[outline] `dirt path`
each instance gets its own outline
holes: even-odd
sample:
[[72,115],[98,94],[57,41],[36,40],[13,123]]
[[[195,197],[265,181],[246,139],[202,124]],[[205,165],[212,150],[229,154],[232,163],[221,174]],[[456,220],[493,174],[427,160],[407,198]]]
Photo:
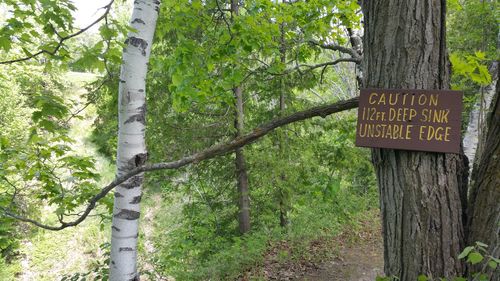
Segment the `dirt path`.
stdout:
[[336,238],[333,242],[338,244],[337,250],[333,256],[319,264],[316,269],[305,271],[304,275],[294,280],[301,281],[374,281],[377,276],[383,275],[383,248],[380,225],[378,215],[377,217],[365,220],[360,222],[360,229],[353,232],[354,233],[347,232]]
[[343,246],[336,257],[319,265],[317,269],[307,272],[301,277],[295,280],[306,281],[360,281],[374,281],[377,276],[381,276],[383,272],[383,262],[382,245],[371,241],[360,240],[360,241],[350,246]]
[[356,227],[348,227],[337,236],[329,238],[321,238],[310,243],[306,249],[302,249],[300,254],[301,258],[284,261],[279,258],[285,253],[291,256],[295,254],[292,246],[286,240],[275,245],[266,255],[263,267],[253,271],[239,280],[252,280],[256,276],[264,280],[297,281],[374,281],[377,276],[383,276],[383,251],[380,220],[376,212],[368,214]]

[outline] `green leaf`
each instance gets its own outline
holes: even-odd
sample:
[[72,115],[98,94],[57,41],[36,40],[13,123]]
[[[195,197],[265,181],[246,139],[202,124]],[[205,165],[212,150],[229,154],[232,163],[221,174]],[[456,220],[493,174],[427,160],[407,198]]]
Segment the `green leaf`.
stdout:
[[491,260],[488,262],[488,266],[494,270],[496,269],[498,265],[495,261]]
[[4,36],[0,37],[0,49],[2,49],[7,52],[10,50],[11,46],[11,40],[8,39],[10,38],[2,37]]
[[482,261],[483,260],[483,256],[479,253],[477,252],[473,252],[468,255],[468,259],[467,261],[474,265]]
[[473,246],[469,246],[467,247],[462,251],[458,257],[460,259],[462,259],[468,256],[468,255],[474,248]]
[[476,51],[475,54],[477,58],[482,60],[486,59],[486,54],[484,52],[480,51]]
[[428,277],[424,275],[419,275],[417,279],[419,281],[428,281]]
[[8,138],[3,136],[1,136],[0,139],[0,148],[4,149],[5,148],[9,146],[10,142]]
[[182,76],[177,72],[175,72],[172,76],[172,84],[177,87],[180,85],[181,85],[182,81]]

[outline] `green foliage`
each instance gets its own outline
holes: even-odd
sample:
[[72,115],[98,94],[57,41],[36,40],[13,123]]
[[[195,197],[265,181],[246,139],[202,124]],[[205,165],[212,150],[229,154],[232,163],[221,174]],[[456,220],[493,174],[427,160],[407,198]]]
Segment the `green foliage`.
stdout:
[[[257,77],[255,85],[268,90],[270,86],[256,82],[271,77],[277,78],[293,66],[309,62],[317,57],[320,51],[310,46],[308,40],[322,38],[342,43],[346,43],[340,23],[351,27],[358,26],[360,17],[356,12],[359,8],[356,1],[326,1],[322,0],[302,2],[296,2],[292,6],[270,1],[257,0],[245,2],[237,16],[219,7],[229,7],[228,1],[197,1],[193,3],[182,1],[171,1],[162,6],[162,14],[165,18],[160,19],[157,29],[156,47],[153,51],[151,71],[167,73],[170,79],[167,89],[172,95],[172,106],[179,111],[187,111],[193,103],[210,103],[225,106],[232,104],[232,88],[246,82],[251,77]],[[286,44],[288,64],[281,62],[281,44]],[[308,79],[295,80],[297,84],[306,84],[315,85]],[[282,32],[282,42],[276,39]],[[322,11],[333,11],[326,14]]]
[[[3,59],[13,59],[22,56],[30,56],[40,50],[44,50],[50,52],[54,51],[59,40],[59,36],[64,37],[71,33],[73,29],[73,18],[72,13],[76,8],[71,1],[65,0],[54,0],[36,1],[30,0],[16,1],[6,0],[1,2],[11,13],[5,18],[0,27],[0,52],[4,54]],[[60,58],[68,57],[69,53],[68,49],[62,45],[57,55]]]
[[[158,222],[157,229],[169,229],[169,236],[164,235],[160,232],[155,240],[155,245],[159,251],[154,258],[155,269],[160,271],[164,276],[173,276],[178,280],[234,280],[243,272],[262,264],[266,251],[281,241],[288,241],[294,255],[282,254],[283,261],[290,259],[300,259],[306,254],[304,250],[310,242],[320,238],[327,238],[337,235],[340,230],[345,227],[352,228],[351,224],[360,213],[375,207],[370,205],[373,194],[361,196],[354,194],[346,188],[342,188],[335,199],[326,201],[319,198],[310,198],[309,205],[296,207],[290,216],[291,224],[285,231],[271,221],[259,223],[267,226],[256,229],[257,227],[249,234],[239,237],[234,234],[223,236],[212,229],[201,224],[204,218],[212,215],[191,217],[181,216],[175,221],[168,221],[175,217],[175,213],[157,218]],[[185,212],[192,212],[192,206],[183,208]],[[315,206],[314,209],[307,206]]]
[[467,55],[464,57],[462,57],[456,53],[452,54],[450,58],[453,68],[454,73],[457,75],[463,76],[470,79],[475,83],[479,85],[484,86],[491,84],[491,76],[486,65],[482,63],[487,62],[485,53],[478,51],[473,55]]
[[485,244],[479,241],[476,241],[474,246],[467,246],[460,254],[458,258],[463,259],[467,258],[466,262],[472,265],[481,265],[482,271],[478,272],[472,272],[471,275],[478,280],[483,280],[488,281],[488,277],[484,272],[487,267],[489,267],[494,270],[497,268],[500,263],[499,257],[495,257],[490,254],[488,250],[488,245]]
[[118,114],[118,98],[117,94],[118,88],[118,80],[113,79],[104,85],[96,94],[95,102],[97,110],[97,117],[94,122],[93,126],[94,130],[92,132],[91,139],[97,146],[99,152],[110,159],[115,159],[116,155],[118,124],[117,118]]
[[[0,98],[0,123],[2,126],[0,133],[0,162],[6,161],[6,156],[12,145],[17,143],[26,139],[29,126],[28,120],[32,110],[26,108],[25,103],[27,102],[26,97],[19,94],[19,89],[18,85],[4,76],[0,76],[0,86],[3,94]],[[19,245],[18,240],[21,233],[17,234],[18,230],[14,220],[10,218],[0,217],[0,249],[1,257],[13,255]],[[5,184],[6,174],[2,169],[0,172],[0,179],[4,179],[0,181],[0,206],[6,206],[11,203],[11,197],[4,194],[9,190],[9,186]],[[5,167],[3,163],[0,167]]]
[[497,41],[498,25],[499,21],[498,17],[500,5],[497,1],[461,1],[455,0],[453,1],[447,1],[448,5],[448,27],[447,31],[448,47],[452,53],[469,54],[479,50],[483,51],[490,60],[498,59]]
[[[0,110],[5,113],[1,117],[3,130],[0,135],[0,254],[8,263],[9,274],[16,274],[16,260],[19,256],[20,251],[26,251],[26,246],[19,244],[20,239],[37,237],[39,252],[30,253],[30,260],[36,260],[40,253],[62,252],[64,249],[48,250],[52,246],[61,246],[61,234],[53,241],[36,232],[30,227],[23,225],[4,214],[4,210],[32,218],[48,224],[57,224],[59,219],[71,213],[78,212],[82,205],[86,205],[88,198],[94,195],[97,189],[96,183],[101,177],[96,171],[94,158],[80,154],[71,129],[72,122],[79,119],[71,114],[80,108],[82,102],[76,93],[70,93],[72,85],[59,73],[53,71],[48,72],[42,67],[14,65],[2,68],[3,75],[0,79],[0,86],[5,94],[0,97]],[[51,257],[44,256],[32,267],[42,272],[39,268],[48,267],[46,262],[55,263]],[[109,208],[109,200],[104,200],[105,205]],[[44,245],[44,240],[51,241]],[[67,238],[74,239],[74,235]],[[40,280],[54,280],[49,278]],[[11,277],[4,280],[13,280]]]
[[[11,189],[21,185],[25,185],[23,196],[31,192],[33,197],[45,200],[51,205],[56,205],[58,216],[74,211],[76,207],[85,202],[95,191],[94,183],[100,178],[94,169],[94,160],[89,157],[75,155],[71,146],[75,141],[68,136],[68,125],[67,121],[70,116],[70,111],[72,100],[63,97],[65,89],[56,74],[47,76],[35,71],[30,73],[24,69],[18,80],[21,93],[30,93],[25,105],[32,109],[30,124],[24,131],[28,133],[23,140],[17,142],[3,141],[5,146],[0,153],[2,161],[0,173],[4,180],[15,181],[9,184]],[[71,192],[77,185],[79,193]]]
[[464,99],[463,128],[465,128],[470,112],[474,107],[480,97],[481,87],[491,84],[491,76],[488,70],[492,62],[498,60],[499,56],[497,48],[498,12],[500,7],[498,1],[448,1],[447,30],[447,45],[451,54],[450,58],[452,65],[452,71],[451,83],[452,89],[462,90],[465,94]]
[[18,264],[12,264],[8,262],[2,257],[0,257],[0,280],[15,280],[16,274],[20,273],[20,269]]

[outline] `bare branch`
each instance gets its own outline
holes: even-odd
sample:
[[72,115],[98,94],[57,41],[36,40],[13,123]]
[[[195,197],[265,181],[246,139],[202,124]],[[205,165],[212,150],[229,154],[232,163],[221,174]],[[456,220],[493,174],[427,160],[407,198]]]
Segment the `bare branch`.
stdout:
[[301,67],[305,67],[309,69],[310,70],[318,68],[320,68],[328,66],[332,66],[337,64],[341,62],[352,62],[359,63],[360,61],[360,59],[354,58],[340,58],[334,61],[331,61],[323,63],[321,63],[313,65],[307,65],[303,64],[299,65],[293,69],[290,70],[293,70]]
[[90,97],[88,101],[80,108],[75,111],[76,112],[71,113],[69,117],[64,121],[64,124],[68,124],[71,120],[77,116],[89,106],[94,103],[95,103],[95,99],[96,99],[94,95],[104,87],[112,78],[111,74],[108,71],[106,78],[103,79],[95,89],[92,89],[92,91],[86,94],[90,96]]
[[326,49],[337,51],[350,55],[353,59],[357,59],[356,60],[355,62],[359,64],[361,61],[361,57],[358,52],[354,49],[332,44],[322,44],[316,41],[310,39],[309,43],[313,45],[317,46],[321,48]]
[[[224,44],[228,45],[233,39],[233,36],[230,23],[228,21],[225,16],[224,10],[222,9],[218,0],[216,0],[216,4],[217,8],[221,14],[221,16],[228,30],[230,38],[228,42]],[[233,10],[228,10],[231,11]],[[227,10],[226,8],[225,10]]]
[[0,61],[0,65],[3,64],[8,64],[25,61],[32,59],[39,56],[39,55],[44,54],[55,55],[63,45],[65,41],[75,37],[85,32],[104,19],[107,18],[114,0],[111,0],[108,4],[102,7],[105,11],[100,17],[93,22],[87,26],[74,33],[70,34],[66,36],[62,36],[56,31],[53,26],[54,33],[58,36],[59,40],[57,46],[51,51],[45,50],[41,50],[28,56],[16,59],[8,60],[4,61]]
[[76,226],[86,219],[86,218],[95,207],[97,202],[104,197],[117,186],[126,181],[134,176],[144,172],[169,169],[177,169],[191,164],[195,164],[233,151],[238,148],[245,146],[252,143],[266,135],[275,129],[292,123],[319,116],[324,118],[332,114],[355,108],[358,106],[358,97],[351,99],[312,108],[294,113],[288,116],[277,118],[266,123],[256,128],[251,132],[228,142],[212,146],[202,151],[193,154],[172,162],[163,162],[143,165],[132,170],[126,174],[116,178],[111,183],[106,186],[97,194],[88,201],[88,205],[81,215],[76,220],[69,222],[62,221],[60,226],[56,226],[46,225],[35,220],[18,215],[4,208],[0,208],[3,212],[6,215],[24,222],[30,223],[42,228],[55,231],[64,229],[71,226]]

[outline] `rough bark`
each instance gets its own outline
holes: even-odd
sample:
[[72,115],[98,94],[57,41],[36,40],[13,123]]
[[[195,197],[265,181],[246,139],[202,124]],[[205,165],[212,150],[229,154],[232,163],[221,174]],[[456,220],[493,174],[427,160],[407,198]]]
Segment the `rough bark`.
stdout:
[[[467,171],[463,155],[432,153],[385,149],[372,149],[372,156],[379,186],[381,211],[383,226],[385,270],[386,275],[398,277],[402,281],[416,280],[421,273],[433,278],[459,276],[462,272],[462,264],[457,258],[463,245],[464,238],[463,221],[463,208],[465,201]],[[409,0],[402,1],[390,0],[382,1],[364,1],[363,6],[365,31],[363,48],[364,52],[363,65],[364,87],[415,89],[449,89],[449,69],[445,41],[445,1]]]
[[[145,119],[146,107],[145,92],[147,68],[160,4],[159,0],[142,0],[135,1],[130,23],[137,32],[130,32],[125,42],[122,61],[119,89],[119,120],[117,156],[117,178],[123,176],[146,162],[147,155],[145,143]],[[115,193],[112,226],[110,270],[110,281],[139,280],[136,263],[137,259],[137,250],[138,228],[140,213],[140,201],[142,194],[141,187],[143,179],[143,173],[139,173],[117,186]]]
[[[472,179],[473,186],[471,190],[469,204],[468,241],[468,245],[474,245],[475,241],[479,241],[489,245],[488,250],[491,255],[498,258],[500,255],[500,100],[499,91],[500,83],[497,79],[496,92],[491,105],[490,115],[487,122],[488,128],[484,146],[484,152],[480,158],[480,162],[475,168],[473,172]],[[494,271],[487,267],[487,273],[491,280],[500,280],[500,270]],[[477,272],[481,271],[481,267],[469,268],[469,272]]]

